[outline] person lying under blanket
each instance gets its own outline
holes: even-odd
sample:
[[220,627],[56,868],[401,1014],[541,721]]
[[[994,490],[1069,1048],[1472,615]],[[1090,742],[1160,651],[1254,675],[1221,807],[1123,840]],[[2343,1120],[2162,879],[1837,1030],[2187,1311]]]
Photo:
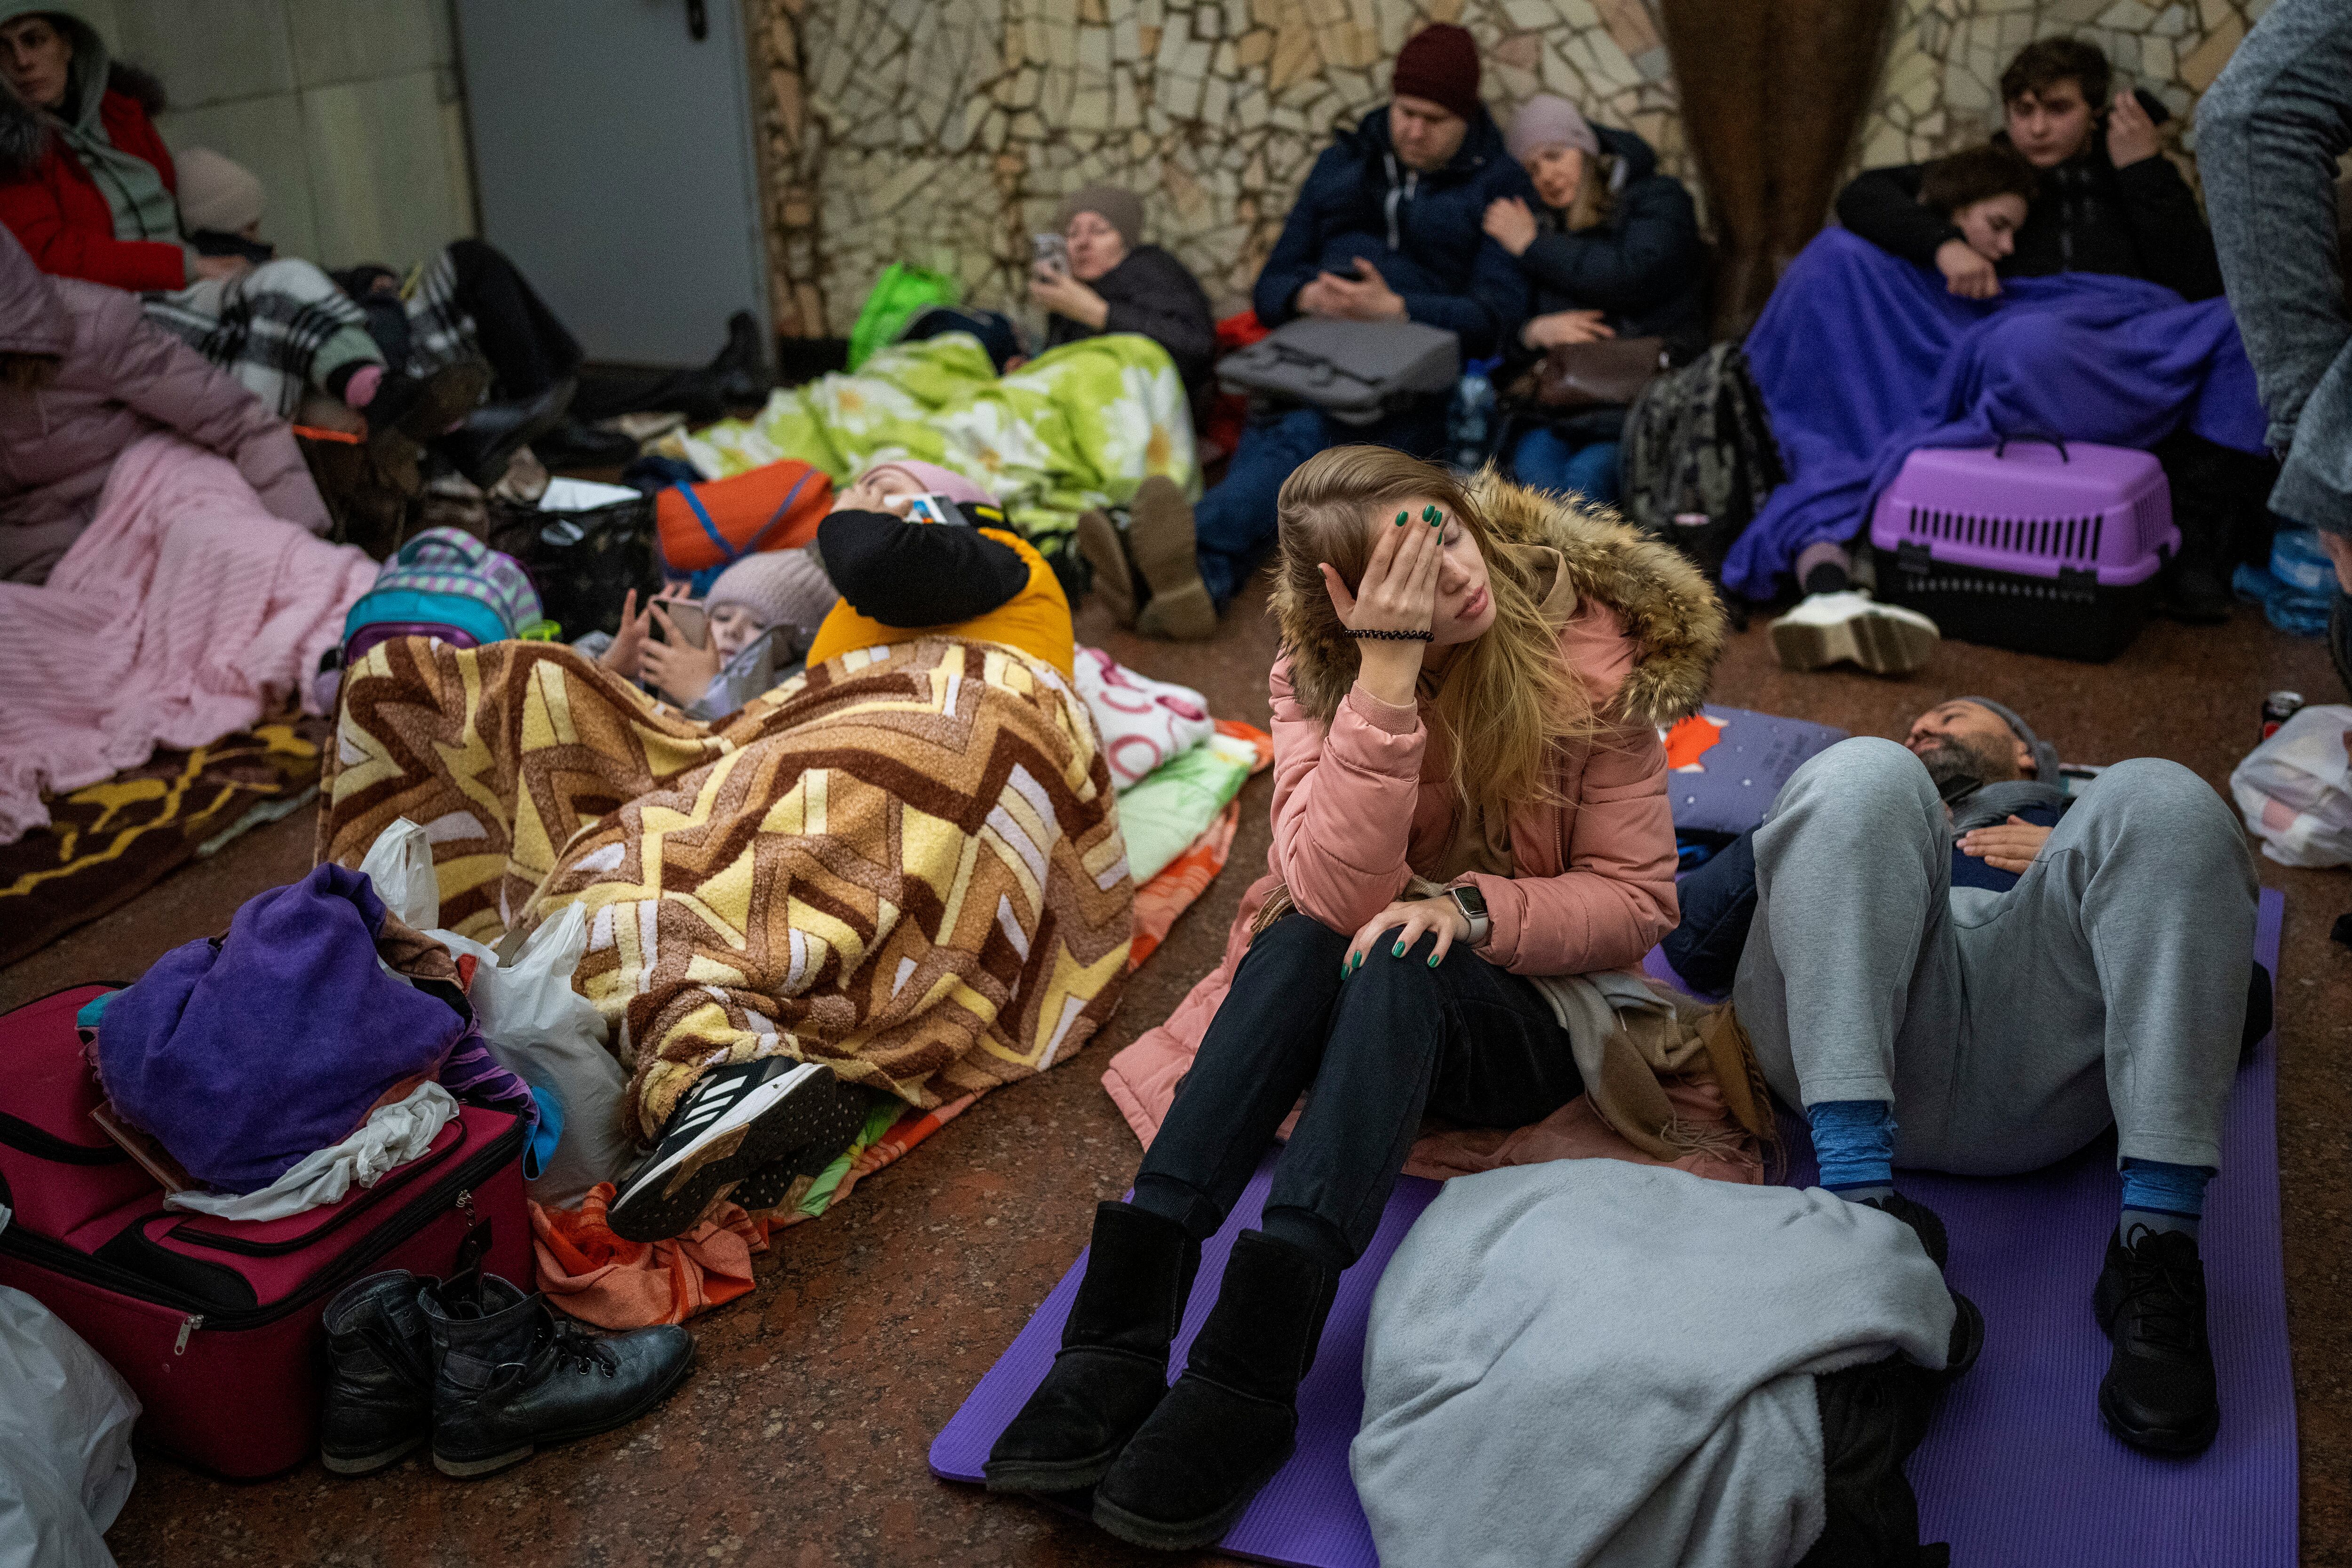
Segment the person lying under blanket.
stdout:
[[1684,921],[1664,948],[1689,984],[1729,992],[1771,1089],[1810,1119],[1823,1186],[1911,1221],[1939,1260],[1947,1246],[1938,1217],[1895,1190],[1894,1164],[1972,1175],[2019,1174],[2052,1164],[2116,1127],[2124,1198],[2092,1299],[2115,1349],[2096,1399],[2105,1422],[2122,1440],[2156,1454],[2196,1454],[2212,1441],[2220,1420],[2197,1238],[2204,1189],[2219,1165],[2221,1120],[2244,1041],[2268,1029],[2268,978],[2252,966],[2256,879],[2232,810],[2185,767],[2145,757],[2110,766],[2071,800],[2058,780],[2058,752],[2014,711],[1986,697],[1958,697],[1922,714],[1903,741],[1850,738],[1811,758],[1790,777],[1763,822],[1682,882]]
[[[1675,851],[1658,721],[1696,706],[1722,638],[1721,611],[1695,567],[1620,523],[1488,476],[1468,491],[1446,470],[1385,447],[1357,444],[1314,455],[1281,486],[1276,608],[1286,650],[1270,675],[1276,762],[1271,872],[1242,905],[1232,958],[1183,1005],[1198,1052],[1136,1176],[1133,1200],[1097,1206],[1088,1260],[1052,1373],[994,1445],[984,1469],[992,1490],[1053,1492],[1094,1486],[1093,1518],[1123,1540],[1168,1550],[1203,1546],[1221,1536],[1292,1451],[1298,1393],[1342,1272],[1363,1256],[1426,1110],[1478,1127],[1520,1126],[1589,1092],[1600,1104],[1623,1080],[1597,1052],[1666,1019],[1654,995],[1610,988],[1675,919]],[[1277,1165],[1262,1226],[1241,1233],[1182,1379],[1169,1387],[1167,1359],[1201,1256],[1304,1090],[1308,1098]]]
[[[1076,643],[1066,600],[1049,565],[1026,542],[1002,528],[1002,513],[976,484],[936,465],[901,460],[876,465],[837,494],[834,509],[820,527],[816,547],[840,600],[824,618],[806,655],[812,667],[856,652],[939,635],[1013,646],[1070,677]],[[772,1205],[793,1176],[824,1168],[855,1134],[872,1101],[845,1095],[828,1071],[809,1072],[788,1056],[749,1063],[750,1071],[712,1073],[680,1103],[651,1155],[615,1195],[605,1218],[625,1240],[653,1241],[681,1233],[742,1181],[735,1201]],[[944,498],[956,516],[938,523],[918,520],[921,497]],[[751,562],[731,567],[712,591],[713,614],[729,579]],[[788,1161],[770,1157],[780,1145],[801,1153]],[[658,601],[648,611],[668,620]]]

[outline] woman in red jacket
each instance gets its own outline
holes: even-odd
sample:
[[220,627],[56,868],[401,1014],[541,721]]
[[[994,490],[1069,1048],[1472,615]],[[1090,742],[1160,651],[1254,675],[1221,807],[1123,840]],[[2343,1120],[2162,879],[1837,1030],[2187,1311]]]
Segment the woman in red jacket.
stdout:
[[477,364],[455,365],[423,380],[387,366],[361,310],[316,265],[289,258],[255,267],[241,258],[203,256],[182,237],[173,160],[149,115],[162,95],[151,78],[112,65],[98,28],[61,6],[20,11],[0,2],[0,217],[44,272],[139,292],[150,318],[229,372],[281,418],[292,415],[310,387],[369,413],[373,445],[428,441],[478,400],[487,378]]
[[[1136,1176],[1132,1200],[1098,1205],[1088,1262],[1051,1374],[993,1448],[985,1470],[992,1490],[1060,1491],[1092,1486],[1094,1520],[1136,1543],[1176,1550],[1215,1542],[1291,1451],[1297,1397],[1342,1272],[1364,1253],[1426,1111],[1470,1126],[1505,1128],[1540,1120],[1585,1090],[1570,1022],[1578,977],[1633,967],[1675,920],[1675,844],[1658,726],[1696,709],[1721,641],[1721,614],[1696,568],[1613,518],[1486,476],[1466,490],[1447,471],[1384,447],[1329,449],[1298,466],[1281,487],[1276,610],[1284,650],[1270,676],[1276,761],[1270,876],[1246,898],[1226,960],[1168,1025],[1198,1049]],[[1276,1166],[1260,1228],[1240,1232],[1181,1380],[1167,1385],[1168,1356],[1201,1257],[1303,1092],[1307,1099]]]

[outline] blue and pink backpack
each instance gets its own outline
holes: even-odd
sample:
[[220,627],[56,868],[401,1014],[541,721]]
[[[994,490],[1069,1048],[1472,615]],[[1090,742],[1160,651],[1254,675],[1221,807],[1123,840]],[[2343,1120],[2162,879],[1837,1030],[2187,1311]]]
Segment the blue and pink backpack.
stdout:
[[459,647],[475,647],[514,638],[553,636],[556,628],[543,617],[541,599],[527,570],[519,560],[454,528],[429,528],[408,541],[383,566],[371,591],[352,605],[345,620],[342,663],[348,667],[379,643],[407,635],[431,635]]

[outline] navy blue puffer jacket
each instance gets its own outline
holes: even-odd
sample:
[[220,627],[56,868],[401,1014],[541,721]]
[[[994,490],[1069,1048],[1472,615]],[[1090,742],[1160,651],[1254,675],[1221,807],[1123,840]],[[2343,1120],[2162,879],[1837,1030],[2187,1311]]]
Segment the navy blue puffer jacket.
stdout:
[[1386,107],[1369,115],[1318,157],[1253,291],[1259,321],[1273,328],[1295,317],[1297,294],[1324,267],[1347,277],[1354,256],[1369,258],[1405,302],[1412,319],[1456,332],[1465,357],[1484,356],[1512,340],[1528,311],[1528,288],[1513,258],[1482,231],[1484,213],[1490,201],[1511,194],[1534,202],[1533,191],[1521,166],[1510,157],[1492,117],[1481,110],[1454,158],[1438,171],[1421,172],[1405,168],[1393,149]]

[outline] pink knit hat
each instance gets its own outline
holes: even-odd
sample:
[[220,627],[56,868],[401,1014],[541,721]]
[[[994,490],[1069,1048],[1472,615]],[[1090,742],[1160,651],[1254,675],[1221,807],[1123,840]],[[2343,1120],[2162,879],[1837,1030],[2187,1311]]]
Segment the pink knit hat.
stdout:
[[973,481],[940,465],[913,459],[895,459],[871,465],[859,477],[888,470],[895,470],[915,480],[925,492],[942,495],[957,502],[994,507],[998,505],[995,498]]

